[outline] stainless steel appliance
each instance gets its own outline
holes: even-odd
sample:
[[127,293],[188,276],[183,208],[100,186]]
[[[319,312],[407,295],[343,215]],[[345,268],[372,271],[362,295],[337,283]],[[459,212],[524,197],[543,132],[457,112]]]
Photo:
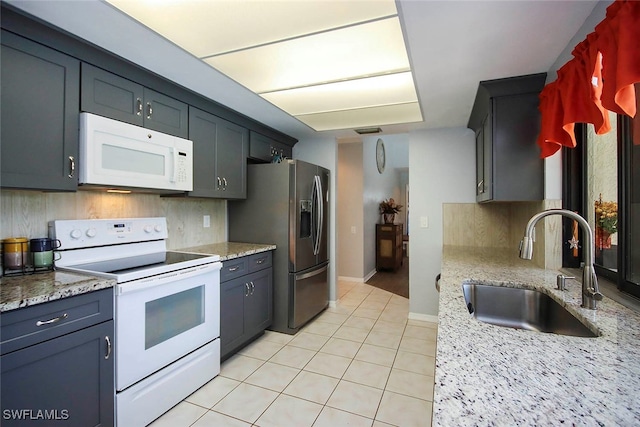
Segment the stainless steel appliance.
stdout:
[[274,320],[270,329],[284,333],[295,334],[307,322],[327,307],[329,298],[328,267],[329,263],[328,254],[329,171],[322,167],[298,160],[289,160],[279,163],[249,165],[247,173],[247,200],[228,202],[229,222],[229,239],[233,241],[276,244],[277,248],[273,256],[274,284]]
[[219,272],[222,265],[218,256],[213,256],[170,251],[166,250],[167,227],[165,218],[138,218],[133,219],[81,220],[54,221],[50,223],[50,236],[62,242],[58,252],[60,258],[55,265],[59,269],[112,278],[118,282],[114,289],[115,307],[115,339],[113,345],[116,367],[116,424],[123,427],[145,426],[218,374],[220,370]]
[[193,145],[192,141],[85,112],[80,114],[80,143],[79,147],[80,161],[79,180],[80,188],[127,188],[160,190],[156,192],[180,192],[193,190]]

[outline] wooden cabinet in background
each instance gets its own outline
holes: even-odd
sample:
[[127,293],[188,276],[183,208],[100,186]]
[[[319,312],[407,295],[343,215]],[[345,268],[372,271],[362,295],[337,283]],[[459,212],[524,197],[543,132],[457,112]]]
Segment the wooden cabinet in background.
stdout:
[[376,224],[376,270],[386,269],[397,270],[402,264],[403,251],[402,248],[403,224]]

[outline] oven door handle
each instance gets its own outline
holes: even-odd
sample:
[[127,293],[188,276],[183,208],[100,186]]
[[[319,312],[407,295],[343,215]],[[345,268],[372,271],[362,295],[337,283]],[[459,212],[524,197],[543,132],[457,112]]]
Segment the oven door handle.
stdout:
[[159,275],[120,284],[117,285],[116,290],[116,295],[122,295],[127,293],[136,292],[180,280],[220,270],[222,266],[222,262],[216,262],[204,265],[192,267],[176,271],[164,273]]

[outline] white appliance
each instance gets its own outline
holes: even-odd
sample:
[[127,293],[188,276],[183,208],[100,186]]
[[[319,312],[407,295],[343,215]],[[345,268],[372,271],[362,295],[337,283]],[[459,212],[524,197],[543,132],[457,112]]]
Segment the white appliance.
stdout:
[[166,250],[167,227],[165,218],[139,218],[135,219],[76,220],[54,221],[50,223],[50,236],[62,242],[58,252],[60,259],[55,263],[58,269],[112,278],[118,282],[114,289],[115,307],[115,338],[114,342],[116,379],[116,421],[118,426],[127,427],[145,426],[220,373],[220,288],[219,273],[222,265],[217,255],[204,255]]
[[80,114],[80,150],[79,181],[80,187],[151,189],[169,192],[193,191],[193,145],[192,141],[85,112]]

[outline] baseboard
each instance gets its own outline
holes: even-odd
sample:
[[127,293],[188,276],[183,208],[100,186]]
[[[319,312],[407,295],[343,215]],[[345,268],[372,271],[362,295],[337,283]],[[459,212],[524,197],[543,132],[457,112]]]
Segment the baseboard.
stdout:
[[368,274],[364,277],[363,282],[365,283],[378,272],[374,269]]
[[372,271],[363,278],[356,277],[342,276],[338,276],[338,280],[340,281],[351,282],[366,283],[366,281],[367,281],[377,273],[375,269]]
[[338,276],[338,280],[341,281],[352,282],[356,282],[363,283],[363,278],[354,277],[342,276]]
[[438,316],[430,315],[423,314],[410,312],[408,315],[408,319],[421,321],[433,323],[438,323]]

